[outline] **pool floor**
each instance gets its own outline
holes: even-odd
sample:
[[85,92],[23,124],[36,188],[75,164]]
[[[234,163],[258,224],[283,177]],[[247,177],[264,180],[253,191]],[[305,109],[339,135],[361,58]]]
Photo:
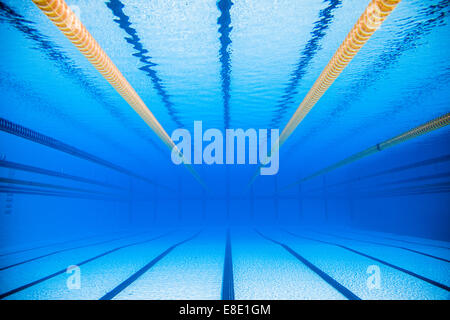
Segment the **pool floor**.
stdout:
[[194,229],[154,229],[143,232],[125,232],[103,235],[51,244],[30,243],[24,248],[3,248],[0,254],[0,298],[6,299],[247,299],[449,299],[450,245],[444,242],[383,233],[346,229],[322,230],[303,228],[256,227],[204,228]]

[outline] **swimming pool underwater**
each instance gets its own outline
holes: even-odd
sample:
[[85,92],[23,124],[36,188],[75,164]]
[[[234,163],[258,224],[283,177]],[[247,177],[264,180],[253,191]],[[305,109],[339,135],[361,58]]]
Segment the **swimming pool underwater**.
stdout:
[[171,299],[249,300],[254,299],[444,299],[450,299],[450,160],[449,147],[450,129],[450,0],[325,0],[303,1],[275,0],[189,0],[181,1],[95,0],[0,0],[0,194],[0,299]]

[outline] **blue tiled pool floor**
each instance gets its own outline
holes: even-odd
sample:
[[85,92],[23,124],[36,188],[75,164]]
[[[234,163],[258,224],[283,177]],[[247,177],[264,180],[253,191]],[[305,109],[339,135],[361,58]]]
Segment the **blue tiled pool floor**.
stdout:
[[[449,299],[450,273],[450,244],[439,241],[348,229],[327,231],[295,228],[232,228],[152,230],[147,232],[112,234],[44,245],[28,244],[28,249],[3,248],[0,253],[0,298],[7,299],[224,299],[224,281],[237,299]],[[227,230],[232,250],[225,256]],[[67,268],[74,265],[79,267],[79,273],[67,273]],[[70,285],[72,278],[79,275],[79,288]],[[224,268],[228,262],[232,267]]]

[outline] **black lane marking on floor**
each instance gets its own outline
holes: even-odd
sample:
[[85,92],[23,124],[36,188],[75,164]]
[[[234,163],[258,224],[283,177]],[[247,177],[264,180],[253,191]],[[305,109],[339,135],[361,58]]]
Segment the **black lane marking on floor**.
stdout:
[[376,238],[384,239],[407,243],[419,245],[427,247],[433,247],[445,249],[450,250],[450,248],[446,246],[435,245],[433,244],[422,243],[411,241],[401,239],[397,239],[389,237],[378,235],[373,235],[369,233],[365,232],[360,232],[360,233],[352,231],[349,230],[348,232],[359,235],[363,235],[370,236]]
[[111,300],[135,281],[154,266],[158,262],[171,252],[172,250],[181,245],[196,238],[200,233],[201,231],[192,236],[171,246],[159,255],[152,260],[146,265],[132,275],[113,289],[100,298],[99,300]]
[[304,264],[311,270],[315,273],[336,290],[348,299],[351,300],[362,300],[359,297],[338,282],[313,264],[291,248],[285,244],[270,238],[255,229],[255,230],[259,235],[267,240],[279,245],[289,252],[292,255]]
[[115,241],[133,237],[137,236],[143,233],[148,233],[146,232],[140,232],[138,233],[129,235],[115,238],[94,243],[86,244],[73,247],[56,250],[36,257],[27,259],[7,266],[1,267],[0,266],[0,271],[3,271],[20,265],[38,260],[47,257],[60,253],[73,250],[99,245],[112,242]]
[[392,264],[388,262],[353,249],[346,246],[335,243],[303,236],[284,230],[287,233],[293,236],[313,241],[330,245],[336,246],[349,251],[365,257],[378,262],[392,268],[417,278],[437,287],[441,288],[447,291],[450,291],[450,287],[438,282],[425,277],[405,269]]
[[[171,233],[171,232],[163,234],[146,240],[136,242],[118,247],[112,249],[93,257],[78,263],[73,264],[79,266],[89,263],[102,257],[117,251],[128,247],[137,245],[142,244],[156,240],[165,236]],[[11,295],[24,290],[38,284],[64,273],[66,273],[66,268],[61,270],[42,278],[29,283],[4,293],[0,294],[0,300]]]
[[232,253],[231,240],[230,231],[228,228],[226,236],[225,256],[223,274],[222,290],[222,294],[221,299],[224,300],[235,300],[234,289],[233,265],[232,262]]
[[344,236],[327,233],[322,232],[318,231],[312,231],[315,233],[333,237],[340,238],[346,240],[356,241],[360,242],[373,244],[381,246],[396,248],[408,251],[425,256],[435,259],[450,263],[450,260],[444,259],[446,258],[439,257],[423,252],[408,248],[400,246],[372,241],[359,239],[351,238]]

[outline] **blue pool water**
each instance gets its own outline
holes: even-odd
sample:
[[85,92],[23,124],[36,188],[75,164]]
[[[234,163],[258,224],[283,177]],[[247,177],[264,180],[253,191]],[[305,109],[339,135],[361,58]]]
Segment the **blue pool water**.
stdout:
[[[403,0],[357,54],[280,149],[278,174],[255,176],[258,164],[228,164],[191,164],[203,186],[185,166],[172,163],[171,152],[141,118],[31,0],[0,0],[0,208],[0,299],[450,299],[450,129],[448,125],[382,150],[381,143],[450,112],[450,0]],[[291,1],[287,0],[157,0],[65,0],[152,112],[169,136],[177,129],[185,129],[194,134],[194,121],[202,121],[203,133],[208,129],[278,129],[283,129],[370,1],[354,0]],[[314,174],[374,145],[381,151],[320,174]],[[79,287],[70,286],[73,279],[79,279]]]

